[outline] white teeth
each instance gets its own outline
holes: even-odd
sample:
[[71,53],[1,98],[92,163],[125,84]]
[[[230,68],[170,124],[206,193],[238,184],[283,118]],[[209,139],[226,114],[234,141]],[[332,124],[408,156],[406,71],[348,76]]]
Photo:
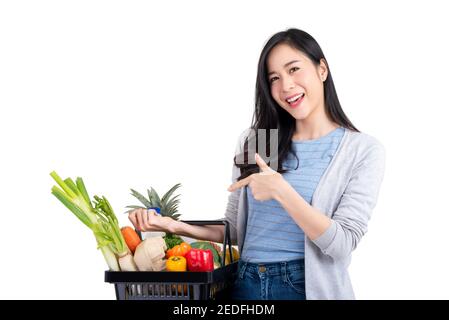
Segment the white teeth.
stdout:
[[303,97],[304,95],[304,93],[297,95],[291,98],[286,100],[288,103],[291,103]]

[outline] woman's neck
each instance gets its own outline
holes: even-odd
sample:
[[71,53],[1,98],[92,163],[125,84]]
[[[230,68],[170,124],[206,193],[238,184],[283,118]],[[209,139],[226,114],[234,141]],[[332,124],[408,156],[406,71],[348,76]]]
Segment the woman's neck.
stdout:
[[319,138],[326,135],[332,131],[339,127],[339,125],[333,122],[329,118],[324,121],[316,121],[296,120],[296,130],[293,136],[292,140],[298,141],[318,139]]

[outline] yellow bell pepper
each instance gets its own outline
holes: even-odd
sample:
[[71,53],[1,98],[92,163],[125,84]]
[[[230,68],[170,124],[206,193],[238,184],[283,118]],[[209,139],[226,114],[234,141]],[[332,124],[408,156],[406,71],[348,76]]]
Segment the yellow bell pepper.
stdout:
[[[233,260],[234,262],[238,261],[240,257],[239,254],[238,250],[237,250],[233,247],[232,246]],[[227,249],[226,252],[225,265],[228,265],[230,262],[230,256],[229,249]]]
[[186,258],[185,258],[181,256],[172,256],[168,258],[166,262],[166,270],[169,271],[187,271],[187,265]]

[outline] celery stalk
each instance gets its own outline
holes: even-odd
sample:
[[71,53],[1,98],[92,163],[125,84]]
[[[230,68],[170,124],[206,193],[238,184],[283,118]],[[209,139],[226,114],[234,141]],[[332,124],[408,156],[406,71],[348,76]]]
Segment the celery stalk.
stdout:
[[127,251],[127,247],[122,236],[117,234],[118,222],[107,200],[103,197],[109,208],[104,216],[99,215],[96,208],[93,207],[82,179],[77,177],[75,184],[71,178],[62,180],[57,173],[54,171],[50,174],[59,186],[53,186],[52,190],[52,194],[73,213],[81,222],[92,230],[97,242],[97,246],[101,251],[110,269],[118,272],[120,268],[115,254],[121,250]]
[[64,192],[57,187],[55,185],[52,189],[52,194],[56,196],[61,202],[81,220],[87,227],[92,228],[92,223],[90,219],[88,217],[83,210],[82,210],[71,201]]
[[108,200],[104,196],[102,197],[94,196],[94,200],[95,210],[100,219],[104,218],[108,221],[105,223],[108,227],[108,234],[112,239],[111,247],[113,248],[113,252],[120,256],[129,251],[120,229],[117,218]]
[[115,271],[120,271],[120,268],[116,257],[112,250],[107,246],[104,246],[100,248],[110,270]]
[[54,170],[51,174],[50,172],[50,174],[53,178],[58,184],[67,194],[71,199],[72,199],[76,197],[76,195],[57,174]]

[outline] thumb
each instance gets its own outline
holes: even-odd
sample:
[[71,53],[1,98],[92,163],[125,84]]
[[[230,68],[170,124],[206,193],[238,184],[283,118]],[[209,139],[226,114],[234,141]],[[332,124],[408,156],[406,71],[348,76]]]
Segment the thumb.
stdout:
[[255,158],[257,165],[258,165],[262,172],[271,172],[273,171],[266,163],[258,154],[259,153],[255,153]]

